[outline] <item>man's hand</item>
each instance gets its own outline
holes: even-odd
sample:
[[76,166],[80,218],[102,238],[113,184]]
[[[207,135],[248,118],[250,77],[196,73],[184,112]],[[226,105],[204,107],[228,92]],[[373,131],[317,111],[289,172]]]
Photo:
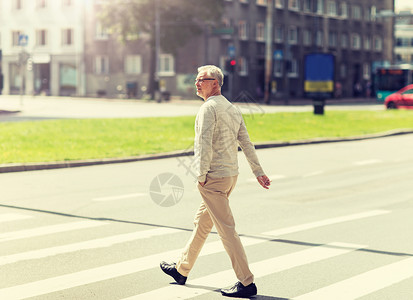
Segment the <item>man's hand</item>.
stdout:
[[263,188],[268,189],[269,189],[269,187],[271,183],[270,179],[265,175],[261,176],[258,176],[257,179],[259,183]]

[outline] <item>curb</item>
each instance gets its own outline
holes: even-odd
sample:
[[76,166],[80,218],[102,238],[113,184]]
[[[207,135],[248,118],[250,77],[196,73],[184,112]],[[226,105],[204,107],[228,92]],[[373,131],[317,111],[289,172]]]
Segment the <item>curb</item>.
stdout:
[[[21,164],[6,164],[0,165],[0,173],[5,173],[29,171],[45,170],[67,168],[108,164],[123,163],[161,159],[171,158],[194,155],[194,151],[188,151],[184,150],[158,154],[146,155],[132,157],[120,158],[97,159],[65,161],[61,162],[45,162]],[[305,145],[328,143],[344,142],[365,140],[386,137],[409,134],[413,134],[413,130],[409,129],[403,129],[401,130],[395,130],[382,133],[340,138],[319,138],[304,140],[300,140],[284,142],[274,142],[258,143],[254,144],[256,149],[263,149],[283,147]]]

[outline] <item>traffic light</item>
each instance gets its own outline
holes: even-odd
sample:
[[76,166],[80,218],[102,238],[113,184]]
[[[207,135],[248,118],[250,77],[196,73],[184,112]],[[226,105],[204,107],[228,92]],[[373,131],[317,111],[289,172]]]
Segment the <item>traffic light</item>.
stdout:
[[232,73],[236,72],[235,71],[236,65],[237,63],[235,59],[228,59],[227,61],[226,59],[226,64],[225,68],[227,72]]

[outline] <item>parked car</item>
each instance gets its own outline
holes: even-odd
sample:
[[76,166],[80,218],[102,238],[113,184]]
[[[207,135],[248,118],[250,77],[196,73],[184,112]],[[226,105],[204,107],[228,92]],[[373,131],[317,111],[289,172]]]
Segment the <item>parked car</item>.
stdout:
[[413,109],[413,84],[411,84],[407,86],[392,94],[385,98],[385,102],[384,103],[387,109],[399,109],[397,108]]

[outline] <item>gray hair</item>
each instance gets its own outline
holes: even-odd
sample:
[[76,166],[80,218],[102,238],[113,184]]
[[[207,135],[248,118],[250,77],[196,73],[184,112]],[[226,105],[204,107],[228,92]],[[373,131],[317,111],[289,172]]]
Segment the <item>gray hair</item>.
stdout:
[[206,65],[198,68],[198,73],[206,71],[207,76],[210,76],[218,81],[219,86],[222,86],[223,84],[224,76],[222,71],[219,67],[212,65]]

